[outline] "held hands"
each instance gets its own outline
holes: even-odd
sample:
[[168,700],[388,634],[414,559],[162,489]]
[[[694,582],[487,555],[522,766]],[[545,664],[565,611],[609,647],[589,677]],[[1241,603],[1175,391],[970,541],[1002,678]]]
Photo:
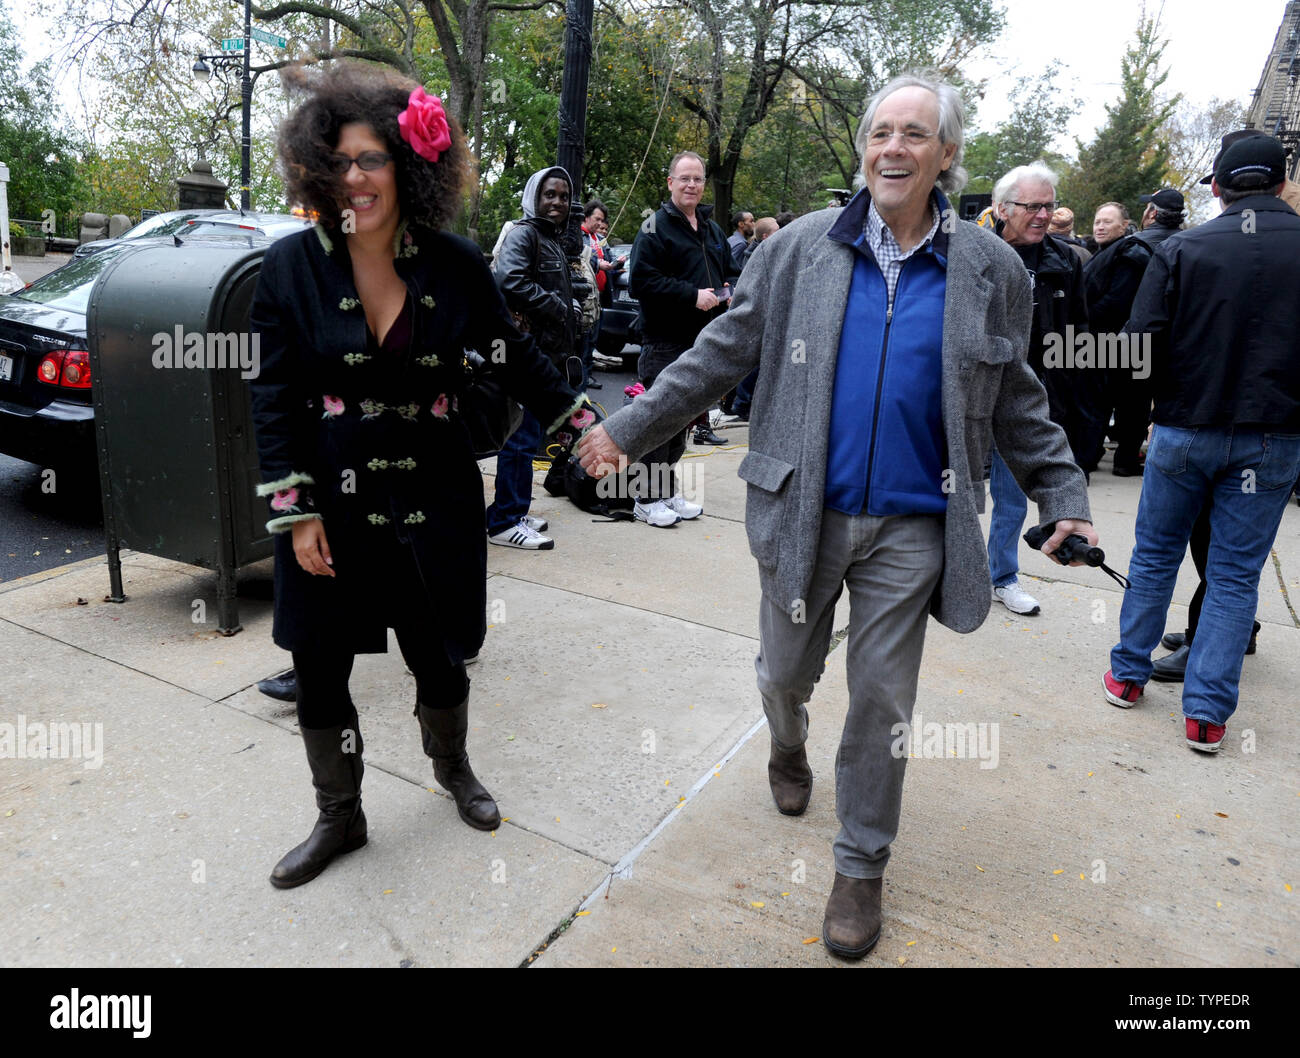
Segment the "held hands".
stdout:
[[718,306],[719,301],[713,290],[709,288],[697,289],[696,308],[701,311],[710,311]]
[[[1099,541],[1098,535],[1090,522],[1082,520],[1058,520],[1056,524],[1055,533],[1041,546],[1041,551],[1049,557],[1070,534],[1077,534],[1085,538],[1091,546],[1097,546]],[[1077,560],[1069,564],[1073,566],[1080,566],[1086,564]]]
[[312,518],[293,523],[291,527],[294,553],[301,568],[312,575],[337,576],[332,568],[332,559],[321,519]]
[[610,438],[603,425],[597,425],[583,436],[578,446],[578,453],[582,469],[592,478],[599,479],[615,471],[627,468],[627,454]]

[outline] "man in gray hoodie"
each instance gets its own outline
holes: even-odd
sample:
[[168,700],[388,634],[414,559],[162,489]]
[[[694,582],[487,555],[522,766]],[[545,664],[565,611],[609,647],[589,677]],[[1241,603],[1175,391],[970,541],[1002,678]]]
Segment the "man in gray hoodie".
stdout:
[[[573,300],[569,266],[560,241],[569,217],[572,183],[565,169],[555,166],[536,171],[527,181],[522,199],[523,219],[513,225],[499,246],[494,267],[496,280],[520,330],[532,334],[539,347],[576,388],[582,388],[581,359],[576,356],[577,317],[581,311]],[[522,423],[497,456],[495,501],[486,512],[489,543],[525,549],[550,550],[555,541],[543,534],[548,527],[546,521],[528,515],[532,496],[533,461],[543,434],[543,426],[526,410]],[[576,359],[577,378],[567,374],[571,359]]]

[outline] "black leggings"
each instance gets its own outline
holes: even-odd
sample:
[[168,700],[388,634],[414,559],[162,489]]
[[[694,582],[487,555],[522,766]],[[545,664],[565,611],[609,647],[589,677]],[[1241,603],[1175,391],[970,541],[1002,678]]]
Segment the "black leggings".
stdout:
[[[345,651],[323,649],[293,652],[294,667],[297,675],[297,714],[300,727],[314,729],[335,727],[349,722],[355,710],[347,687],[355,656]],[[438,637],[427,625],[395,627],[398,644],[406,664],[415,676],[418,702],[432,709],[455,708],[467,699],[469,686],[464,663],[450,663]]]

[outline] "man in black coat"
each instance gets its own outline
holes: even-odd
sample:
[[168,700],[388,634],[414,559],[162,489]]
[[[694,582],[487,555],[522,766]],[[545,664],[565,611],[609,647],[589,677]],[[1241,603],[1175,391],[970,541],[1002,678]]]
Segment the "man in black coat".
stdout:
[[[637,374],[648,391],[657,376],[695,343],[698,334],[713,319],[722,314],[739,273],[722,229],[710,219],[713,207],[699,204],[705,188],[705,163],[695,152],[682,152],[673,157],[667,177],[671,198],[640,227],[630,259],[629,290],[641,304],[643,341]],[[670,527],[680,520],[698,517],[702,509],[677,494],[672,467],[685,452],[685,436],[673,438],[646,455],[643,468],[632,476],[638,501],[633,511],[636,519],[658,527]],[[696,429],[696,443],[724,444],[706,425]]]
[[1236,705],[1242,660],[1252,631],[1260,575],[1300,468],[1300,277],[1300,217],[1278,197],[1285,179],[1285,152],[1276,138],[1259,136],[1242,139],[1223,152],[1215,167],[1213,189],[1225,208],[1221,216],[1160,245],[1140,286],[1126,331],[1150,343],[1156,424],[1150,445],[1121,620],[1121,635],[1104,678],[1106,700],[1125,708],[1135,705],[1152,670],[1150,655],[1161,636],[1177,573],[1196,518],[1211,503],[1206,595],[1197,634],[1188,655],[1183,700],[1187,744],[1205,753],[1219,750]]
[[[1096,367],[1077,367],[1061,354],[1074,344],[1072,335],[1088,333],[1088,322],[1081,263],[1067,243],[1048,232],[1055,205],[1055,173],[1040,163],[1013,168],[995,184],[995,231],[1015,249],[1030,276],[1033,287],[1033,310],[1028,361],[1049,394],[1049,417],[1065,431],[1074,460],[1087,474],[1090,457],[1101,442],[1103,426],[1100,422],[1098,406],[1102,392]],[[990,469],[990,486],[993,503],[988,548],[994,599],[1016,614],[1032,615],[1040,612],[1040,603],[1021,588],[1018,581],[1018,541],[1027,511],[1027,499],[995,448]]]
[[[569,265],[560,240],[568,221],[572,183],[562,167],[549,167],[534,173],[526,184],[522,200],[524,217],[505,236],[498,251],[494,271],[498,285],[521,330],[531,333],[543,353],[575,389],[582,387],[586,372],[577,351],[580,309],[573,300]],[[498,454],[494,502],[486,512],[488,541],[496,545],[535,550],[551,550],[555,542],[543,533],[549,527],[544,520],[530,515],[534,460],[543,435],[543,425],[526,411],[522,423]]]
[[[1098,207],[1094,222],[1094,237],[1098,250],[1084,269],[1087,301],[1092,332],[1097,335],[1115,335],[1122,331],[1153,250],[1151,243],[1137,234],[1128,234],[1129,219],[1127,209],[1120,203],[1110,202]],[[1151,398],[1147,380],[1136,377],[1131,370],[1116,368],[1108,371],[1103,419],[1108,424],[1113,409],[1115,423],[1111,438],[1117,443],[1112,472],[1121,477],[1142,475],[1140,450],[1148,429]],[[1103,453],[1100,442],[1091,464],[1093,468]]]

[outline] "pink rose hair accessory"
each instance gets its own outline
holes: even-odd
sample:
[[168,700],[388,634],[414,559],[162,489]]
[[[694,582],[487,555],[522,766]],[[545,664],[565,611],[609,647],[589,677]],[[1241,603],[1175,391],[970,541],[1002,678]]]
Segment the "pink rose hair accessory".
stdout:
[[437,162],[442,152],[450,148],[452,142],[448,122],[439,97],[427,95],[422,87],[417,86],[410,94],[407,108],[398,115],[399,130],[402,137],[417,155],[431,162]]

